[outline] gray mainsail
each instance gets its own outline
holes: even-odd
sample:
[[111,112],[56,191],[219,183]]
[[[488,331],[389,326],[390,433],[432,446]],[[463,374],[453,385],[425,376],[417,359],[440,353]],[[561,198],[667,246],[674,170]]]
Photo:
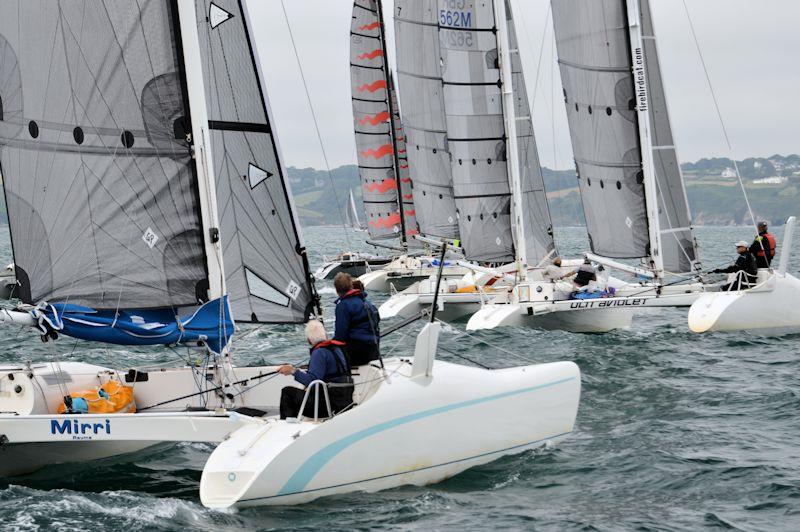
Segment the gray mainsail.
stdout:
[[[514,261],[515,255],[511,224],[511,197],[506,160],[505,128],[502,102],[497,37],[492,31],[495,26],[495,14],[492,2],[468,2],[459,10],[445,9],[439,21],[447,137],[451,158],[452,177],[462,246],[468,259],[486,262],[506,263]],[[448,8],[447,2],[439,2]]]
[[457,214],[453,191],[444,101],[438,21],[438,0],[396,0],[395,5],[395,35],[400,103],[402,110],[409,164],[414,180],[413,196],[419,232],[427,236],[451,239],[459,239]]
[[[505,114],[512,111],[504,109],[501,94],[501,77],[498,59],[498,40],[495,33],[496,15],[493,3],[467,1],[453,9],[452,1],[441,3],[439,26],[445,95],[444,99],[447,121],[447,138],[451,154],[451,165],[462,246],[468,259],[495,263],[515,261],[515,230],[512,226],[512,196],[506,143]],[[535,264],[542,260],[553,248],[549,214],[533,131],[533,127],[510,7],[506,4],[515,112],[517,123],[518,153],[523,190],[520,207],[524,212],[520,229],[526,233],[526,256]]]
[[640,0],[642,32],[652,140],[652,150],[659,209],[659,227],[661,234],[661,252],[664,269],[669,272],[682,273],[694,271],[698,258],[698,254],[692,226],[686,191],[673,138],[661,72],[656,40],[649,0]]
[[0,5],[0,171],[3,175],[16,271],[24,302],[61,301],[102,309],[171,307],[195,305],[205,294],[208,283],[197,183],[188,136],[189,119],[180,48],[178,17],[173,3],[157,0],[101,2],[32,2],[28,0],[5,0]]
[[251,38],[251,29],[246,10],[241,0],[195,0],[216,180],[216,190],[227,285],[233,317],[237,321],[268,323],[301,322],[308,318],[316,298],[290,195],[290,189],[274,133],[268,101]]
[[650,240],[645,198],[644,175],[642,165],[626,4],[625,0],[552,0],[553,21],[569,125],[579,185],[592,251],[600,255],[615,258],[641,258],[650,255]]
[[355,0],[353,7],[350,37],[351,93],[359,172],[361,179],[367,226],[370,237],[374,239],[391,238],[402,235],[403,220],[400,206],[397,170],[397,149],[394,142],[392,111],[390,107],[388,68],[382,33],[383,29],[379,3],[375,0]]

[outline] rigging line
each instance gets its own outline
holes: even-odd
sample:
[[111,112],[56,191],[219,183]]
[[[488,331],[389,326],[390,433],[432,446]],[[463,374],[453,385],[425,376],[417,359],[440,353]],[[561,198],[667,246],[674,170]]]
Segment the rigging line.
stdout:
[[[753,225],[758,234],[757,222],[754,216],[752,209],[739,169],[728,133],[710,76],[699,42],[691,16],[687,5],[686,0],[682,0],[684,11],[686,15],[692,37],[704,72],[707,83],[715,108],[716,112],[735,170]],[[763,252],[763,243],[760,243]]]
[[[342,224],[343,229],[346,229],[341,203],[338,196],[333,178],[332,173],[319,126],[316,113],[314,109],[308,86],[300,59],[299,54],[294,37],[291,24],[285,6],[284,0],[281,0],[281,5],[289,34],[292,47],[300,74],[309,108],[311,112],[316,133],[320,146],[323,158],[337,208]],[[351,247],[350,236],[347,231],[344,231],[348,247]]]
[[456,336],[465,336],[470,339],[478,343],[481,343],[498,350],[499,351],[529,363],[535,363],[536,361],[528,358],[518,353],[511,351],[500,346],[492,343],[487,340],[477,337],[469,333],[470,332],[463,331],[453,328],[456,332]]

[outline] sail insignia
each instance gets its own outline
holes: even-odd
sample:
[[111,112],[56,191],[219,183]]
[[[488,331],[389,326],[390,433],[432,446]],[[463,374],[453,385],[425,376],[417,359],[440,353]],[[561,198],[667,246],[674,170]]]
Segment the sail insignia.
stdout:
[[249,163],[248,168],[248,177],[251,190],[260,184],[273,175],[273,174],[264,169],[260,168],[252,163]]
[[210,5],[209,10],[208,19],[212,29],[215,29],[222,24],[227,21],[233,18],[233,14],[219,7],[216,3],[212,2]]

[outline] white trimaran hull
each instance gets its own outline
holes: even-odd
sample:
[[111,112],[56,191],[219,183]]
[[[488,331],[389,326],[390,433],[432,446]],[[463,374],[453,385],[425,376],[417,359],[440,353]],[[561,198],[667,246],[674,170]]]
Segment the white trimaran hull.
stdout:
[[696,301],[689,310],[688,323],[691,330],[698,333],[717,331],[740,331],[768,335],[790,334],[800,332],[800,280],[787,272],[796,219],[791,216],[786,225],[778,270],[759,270],[759,282],[755,287],[745,290],[715,293],[706,295]]
[[[616,289],[616,297],[587,300],[568,299],[574,288],[570,282],[535,281],[512,287],[502,278],[490,287],[485,287],[487,276],[468,274],[463,279],[444,281],[437,297],[440,319],[452,321],[471,316],[467,329],[490,329],[502,326],[521,326],[577,332],[604,332],[630,326],[633,311],[641,307],[688,307],[710,288],[700,283],[661,286],[659,291],[654,284],[627,283],[611,277],[607,283]],[[393,296],[380,306],[381,319],[388,319],[396,317],[407,318],[415,315],[433,302],[435,281],[428,279],[419,282],[400,293]],[[481,287],[473,291],[457,291],[469,285]]]

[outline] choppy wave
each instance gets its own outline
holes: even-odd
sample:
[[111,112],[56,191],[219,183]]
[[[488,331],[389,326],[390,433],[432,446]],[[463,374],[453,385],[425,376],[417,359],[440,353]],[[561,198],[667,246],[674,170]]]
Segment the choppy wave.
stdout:
[[[260,508],[228,513],[203,509],[197,494],[200,472],[212,447],[201,444],[166,445],[143,451],[123,462],[52,468],[0,485],[0,529],[131,530],[352,529],[356,528],[466,530],[493,528],[551,530],[694,530],[705,527],[750,530],[800,530],[800,337],[764,338],[740,334],[692,335],[685,326],[685,311],[670,309],[637,317],[633,329],[598,336],[530,330],[487,331],[465,336],[463,323],[444,328],[443,347],[491,366],[519,365],[520,359],[491,346],[498,346],[538,362],[568,359],[580,364],[584,390],[575,433],[555,447],[511,456],[471,470],[435,486],[402,488],[373,494],[359,493],[323,499],[301,507]],[[67,340],[42,344],[38,339],[14,330],[0,336],[3,361],[78,359],[100,364],[139,365],[168,362],[172,354],[132,350],[106,350]],[[301,360],[308,355],[300,327],[242,328],[235,355],[241,364]],[[699,234],[708,263],[721,263],[729,254],[729,243],[747,236],[747,229],[701,229]],[[306,232],[313,265],[323,251],[334,254],[339,230],[316,228]],[[563,254],[582,250],[586,241],[578,228],[557,233]],[[389,337],[385,349],[396,348],[395,355],[413,352],[413,335]],[[329,310],[335,294],[324,282],[320,291]],[[0,244],[0,265],[8,261],[8,244]],[[465,362],[442,352],[442,358]]]

